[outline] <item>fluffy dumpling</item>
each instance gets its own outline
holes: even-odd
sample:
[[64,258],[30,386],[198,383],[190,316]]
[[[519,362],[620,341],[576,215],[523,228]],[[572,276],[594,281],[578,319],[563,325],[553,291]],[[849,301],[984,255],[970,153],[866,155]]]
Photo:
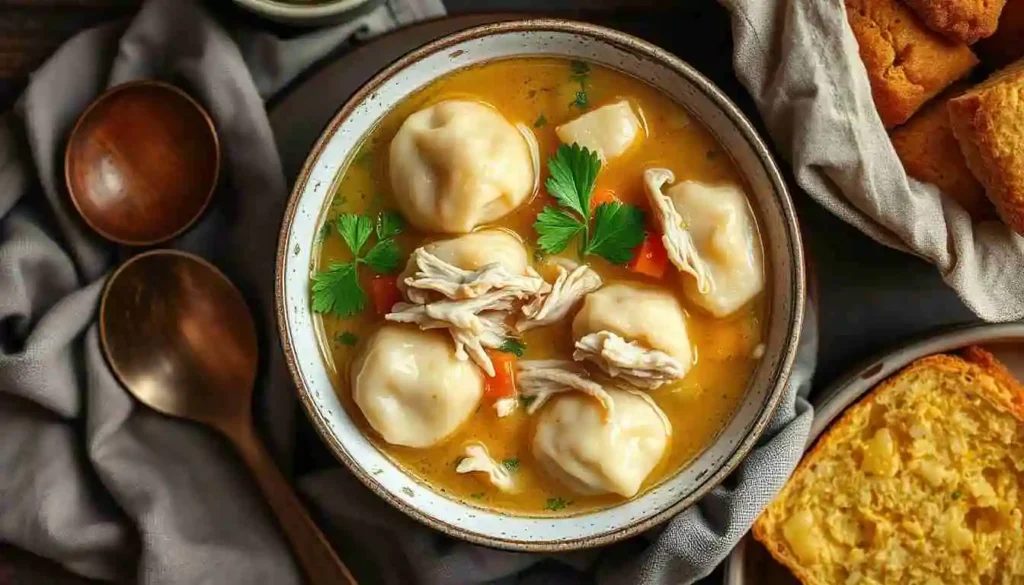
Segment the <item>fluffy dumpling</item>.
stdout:
[[641,123],[628,101],[623,100],[612,104],[606,105],[584,114],[575,119],[556,128],[556,134],[563,143],[568,144],[576,143],[598,153],[603,160],[608,161],[620,155],[628,149],[636,139],[641,129]]
[[513,210],[533,194],[537,180],[538,155],[535,139],[528,129],[517,129],[495,109],[483,103],[463,100],[447,100],[414,113],[405,120],[390,145],[389,162],[390,179],[396,203],[406,219],[418,228],[431,232],[464,233],[481,224],[494,221]]
[[649,397],[638,391],[607,389],[613,404],[612,412],[606,413],[600,402],[585,394],[573,393],[562,395],[541,411],[538,417],[531,452],[546,472],[573,491],[582,495],[613,493],[626,497],[634,497],[643,482],[663,457],[672,428],[664,414]]
[[472,415],[480,402],[484,387],[483,374],[473,362],[457,359],[451,342],[443,332],[425,331],[394,324],[386,324],[370,337],[353,365],[351,376],[353,398],[373,429],[391,444],[422,448],[437,444],[450,435]]
[[575,317],[572,328],[574,340],[578,342],[586,335],[606,331],[613,333],[630,342],[637,342],[647,348],[661,351],[676,359],[687,369],[692,365],[692,351],[686,324],[686,316],[680,303],[671,291],[661,288],[635,284],[615,283],[604,287],[586,296],[582,307]]
[[713,186],[691,181],[683,181],[664,192],[672,201],[693,241],[697,254],[707,268],[711,282],[710,289],[702,292],[694,278],[683,277],[684,291],[687,298],[716,317],[723,317],[735,312],[759,294],[765,287],[762,253],[753,217],[742,189],[735,185]]

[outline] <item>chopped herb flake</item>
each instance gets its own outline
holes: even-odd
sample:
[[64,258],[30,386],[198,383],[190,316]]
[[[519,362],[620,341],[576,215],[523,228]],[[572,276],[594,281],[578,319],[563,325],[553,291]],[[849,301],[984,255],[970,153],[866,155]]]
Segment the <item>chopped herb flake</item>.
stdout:
[[570,105],[582,110],[587,108],[589,102],[587,94],[585,90],[580,91],[576,92],[574,101]]
[[552,511],[559,511],[572,504],[571,500],[568,501],[560,497],[556,497],[552,498],[548,498],[546,502],[545,509]]
[[526,346],[522,341],[514,338],[507,338],[498,349],[503,352],[513,354],[517,357],[523,357],[525,352]]
[[505,469],[509,471],[515,471],[519,468],[520,462],[518,458],[507,458],[502,461],[502,464]]
[[352,333],[348,331],[344,331],[337,334],[335,338],[336,342],[342,345],[349,346],[355,346],[358,342],[358,337]]
[[476,492],[471,494],[470,493],[469,497],[475,499],[481,499],[485,497],[485,492]]
[[543,113],[538,116],[538,117],[533,124],[534,128],[539,128],[544,127],[547,123],[547,119]]
[[962,493],[958,490],[952,492],[951,497],[954,500],[958,500],[962,497]]

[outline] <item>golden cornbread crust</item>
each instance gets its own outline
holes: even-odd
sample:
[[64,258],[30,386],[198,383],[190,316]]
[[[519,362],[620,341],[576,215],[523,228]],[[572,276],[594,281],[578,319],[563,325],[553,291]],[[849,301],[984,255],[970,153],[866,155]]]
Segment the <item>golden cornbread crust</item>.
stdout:
[[966,43],[952,41],[926,28],[905,5],[897,0],[845,0],[848,20],[859,47],[859,53],[867,72],[875,104],[884,125],[888,129],[906,122],[920,106],[954,82],[963,77],[979,62]]
[[952,128],[971,171],[985,187],[987,196],[994,204],[1002,220],[1014,231],[1024,234],[1024,61],[1019,61],[992,75],[985,81],[962,95],[950,100],[947,107]]
[[928,27],[952,39],[971,44],[994,33],[999,22],[1000,14],[1005,4],[1005,0],[904,0]]
[[929,585],[1024,582],[1024,542],[1021,507],[1024,501],[1020,477],[1024,469],[1024,388],[996,358],[981,348],[969,347],[958,356],[941,354],[919,359],[877,387],[842,414],[804,458],[789,482],[754,524],[752,534],[805,585],[832,585],[836,583],[901,583]]
[[928,103],[905,124],[892,131],[890,137],[894,147],[908,175],[920,181],[937,186],[943,194],[955,200],[970,213],[973,219],[978,220],[994,218],[996,214],[993,206],[986,196],[984,188],[970,171],[950,126],[946,105],[951,97],[963,90],[960,86]]

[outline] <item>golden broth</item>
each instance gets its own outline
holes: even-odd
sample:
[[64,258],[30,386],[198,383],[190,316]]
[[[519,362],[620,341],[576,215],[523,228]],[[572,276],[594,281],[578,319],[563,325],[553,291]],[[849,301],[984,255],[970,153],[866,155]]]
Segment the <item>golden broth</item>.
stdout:
[[[621,496],[578,496],[545,475],[531,457],[532,420],[522,408],[500,420],[486,397],[472,418],[442,445],[421,450],[387,444],[372,430],[353,401],[349,387],[349,367],[360,347],[345,345],[343,333],[351,333],[362,341],[384,322],[369,309],[356,317],[344,319],[329,315],[321,316],[324,354],[343,404],[377,446],[405,469],[439,491],[473,504],[533,515],[575,513],[620,502]],[[325,218],[329,226],[339,213],[373,213],[396,208],[391,198],[388,175],[388,147],[401,124],[410,114],[445,99],[472,98],[491,104],[512,122],[531,125],[539,143],[542,164],[560,145],[553,128],[580,115],[581,110],[573,104],[580,84],[571,79],[570,60],[551,58],[515,58],[458,71],[413,94],[385,116],[354,157],[336,185],[333,200]],[[752,356],[761,339],[765,302],[764,295],[725,320],[708,317],[681,295],[680,277],[673,269],[661,284],[675,291],[687,312],[690,337],[698,360],[685,379],[650,392],[674,427],[666,455],[644,484],[643,491],[680,469],[714,441],[742,399],[756,361]],[[642,207],[650,218],[641,176],[644,169],[655,166],[671,169],[679,180],[743,184],[743,178],[709,132],[684,110],[659,91],[627,75],[593,65],[585,86],[590,109],[627,97],[641,111],[648,130],[627,152],[604,167],[599,175],[596,190],[612,189],[620,200]],[[482,441],[496,461],[515,460],[518,494],[502,494],[478,474],[457,474],[454,469],[469,441]],[[572,358],[571,318],[558,325],[531,330],[524,335],[527,351],[523,359]],[[554,200],[542,188],[534,199],[494,224],[518,233],[532,254],[536,237],[532,225],[539,211]],[[321,246],[315,270],[352,258],[336,233],[325,228],[320,233]],[[587,260],[608,284],[617,281],[658,282],[590,256]],[[415,248],[443,236],[422,234],[409,227],[398,238],[403,262]]]

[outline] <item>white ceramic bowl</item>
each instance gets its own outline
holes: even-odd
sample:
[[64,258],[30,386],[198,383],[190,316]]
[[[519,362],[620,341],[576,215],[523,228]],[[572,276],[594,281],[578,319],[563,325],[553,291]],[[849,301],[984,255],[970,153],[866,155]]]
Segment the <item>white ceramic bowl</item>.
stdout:
[[[804,263],[795,216],[782,179],[764,144],[737,108],[705,78],[671,54],[628,35],[600,27],[561,20],[523,20],[481,26],[440,39],[401,58],[370,81],[339,110],[310,153],[294,187],[284,218],[279,243],[276,287],[277,311],[282,344],[304,408],[328,447],[371,489],[407,514],[435,528],[470,541],[509,549],[550,551],[596,546],[632,536],[665,520],[689,506],[722,481],[754,445],[781,399],[797,346],[805,295]],[[513,516],[464,504],[432,490],[404,472],[362,434],[337,397],[320,353],[309,298],[309,283],[315,250],[313,243],[320,219],[327,211],[332,184],[363,138],[390,109],[411,93],[452,71],[496,59],[533,54],[583,59],[625,72],[663,90],[709,128],[748,179],[750,197],[764,242],[770,300],[765,354],[755,371],[745,399],[717,440],[685,468],[642,495],[611,508],[562,518]]]
[[313,2],[290,2],[282,0],[233,0],[239,5],[268,19],[287,24],[299,26],[315,26],[335,23],[350,16],[360,9],[368,9],[373,5],[378,5],[378,0],[332,0]]

